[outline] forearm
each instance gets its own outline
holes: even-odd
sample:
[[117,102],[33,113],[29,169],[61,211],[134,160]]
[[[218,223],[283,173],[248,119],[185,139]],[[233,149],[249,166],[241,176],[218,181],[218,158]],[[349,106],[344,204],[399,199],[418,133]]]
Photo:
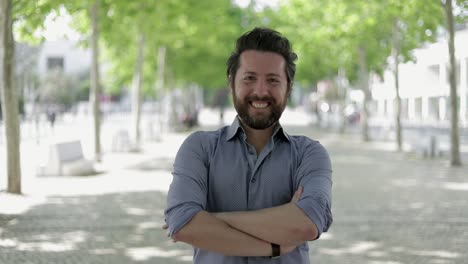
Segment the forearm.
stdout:
[[284,246],[295,246],[303,243],[306,241],[315,239],[317,236],[317,230],[315,226],[305,214],[302,210],[292,203],[288,203],[280,206],[253,211],[232,212],[216,214],[216,216],[234,228],[266,241]]
[[270,256],[272,252],[270,243],[247,234],[231,227],[223,221],[217,218],[205,211],[200,211],[180,230],[173,236],[174,240],[187,243],[199,248],[231,256]]

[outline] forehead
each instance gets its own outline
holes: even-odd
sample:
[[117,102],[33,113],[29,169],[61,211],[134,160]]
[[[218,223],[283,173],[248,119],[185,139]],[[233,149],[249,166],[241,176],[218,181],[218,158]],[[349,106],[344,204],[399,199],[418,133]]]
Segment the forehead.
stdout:
[[252,50],[248,50],[241,53],[240,58],[240,62],[239,73],[252,72],[261,75],[274,74],[286,77],[286,63],[284,58],[279,54],[273,52],[269,52]]

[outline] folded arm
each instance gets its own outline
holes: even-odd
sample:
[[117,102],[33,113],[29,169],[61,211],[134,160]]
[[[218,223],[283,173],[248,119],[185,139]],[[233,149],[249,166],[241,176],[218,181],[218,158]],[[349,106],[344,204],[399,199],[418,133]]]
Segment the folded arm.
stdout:
[[295,203],[299,198],[302,192],[302,186],[294,195],[290,203],[275,207],[252,211],[231,212],[215,214],[220,219],[221,219],[234,228],[266,241],[284,246],[296,246],[310,240],[316,239],[318,235],[317,227],[302,210]]
[[[197,134],[192,134],[184,143],[178,153],[175,161],[173,175],[174,177],[169,190],[167,200],[167,208],[165,211],[165,215],[168,231],[173,240],[188,243],[195,247],[214,252],[226,255],[239,256],[272,256],[272,248],[270,242],[258,238],[234,228],[206,211],[207,183],[207,154],[199,144],[204,140]],[[284,247],[280,250],[285,254],[292,250],[293,248]]]
[[220,253],[225,255],[238,256],[271,256],[272,250],[270,243],[254,237],[231,227],[229,225],[205,211],[200,211],[181,229],[173,235],[173,240],[184,242],[192,245],[198,248]]

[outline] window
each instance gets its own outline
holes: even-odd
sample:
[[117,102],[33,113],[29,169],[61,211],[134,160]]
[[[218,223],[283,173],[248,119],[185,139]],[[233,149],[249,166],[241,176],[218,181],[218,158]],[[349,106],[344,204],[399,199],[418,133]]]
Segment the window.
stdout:
[[47,69],[48,71],[53,70],[58,70],[63,71],[64,69],[64,58],[62,57],[48,57],[47,60]]

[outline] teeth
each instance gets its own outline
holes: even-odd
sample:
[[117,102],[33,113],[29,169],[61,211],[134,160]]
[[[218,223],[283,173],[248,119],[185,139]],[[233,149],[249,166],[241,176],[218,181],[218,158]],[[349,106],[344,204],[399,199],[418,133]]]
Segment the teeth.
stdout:
[[268,103],[252,103],[252,105],[254,108],[261,109],[266,108],[268,105]]

